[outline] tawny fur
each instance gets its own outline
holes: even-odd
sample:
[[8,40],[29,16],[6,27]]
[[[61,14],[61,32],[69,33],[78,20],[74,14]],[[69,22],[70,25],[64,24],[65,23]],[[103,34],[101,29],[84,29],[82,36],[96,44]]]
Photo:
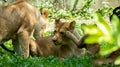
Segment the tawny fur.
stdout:
[[[30,36],[31,34],[34,29],[38,31],[37,32],[35,31],[34,33],[39,33],[41,25],[38,27],[40,28],[35,28],[39,26],[35,24],[40,24],[40,13],[37,9],[25,1],[23,0],[19,0],[10,5],[4,6],[0,6],[0,44],[2,44],[6,41],[10,39],[14,40],[13,41],[14,48],[16,53],[22,55],[24,55],[24,57],[28,57],[29,55],[29,46]],[[40,35],[38,34],[34,36],[40,37]]]
[[[40,40],[31,40],[30,45],[30,55],[35,56],[40,56],[38,55],[45,57],[52,56],[50,55],[57,56],[60,58],[66,58],[74,56],[80,56],[80,54],[82,50],[81,49],[73,48],[72,47],[70,44],[63,45],[61,44],[62,45],[57,45],[53,42],[52,37],[53,36],[47,36],[49,37],[45,37],[38,39]],[[73,51],[72,50],[74,50],[74,54]]]

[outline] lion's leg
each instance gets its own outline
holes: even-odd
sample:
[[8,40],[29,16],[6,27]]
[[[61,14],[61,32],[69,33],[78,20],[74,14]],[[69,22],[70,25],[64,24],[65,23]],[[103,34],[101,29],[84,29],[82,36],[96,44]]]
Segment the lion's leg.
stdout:
[[81,39],[80,35],[77,30],[76,28],[73,33],[77,38],[78,39],[80,40]]
[[40,39],[41,37],[41,32],[40,34],[41,28],[41,24],[42,23],[38,22],[35,27],[35,29],[33,35],[35,38],[36,39]]
[[65,33],[67,37],[71,39],[76,45],[80,47],[83,46],[84,46],[84,41],[88,36],[88,34],[83,35],[81,38],[82,39],[78,39],[75,35],[76,34],[74,34],[69,31],[68,31]]
[[30,43],[29,33],[26,31],[22,31],[18,33],[18,41],[21,47],[21,53],[25,56],[23,57],[28,57],[29,55],[29,41]]
[[69,31],[65,31],[67,32],[65,33],[67,37],[71,39],[77,46],[79,42],[79,40],[74,34]]
[[21,55],[19,54],[21,54],[20,45],[18,41],[18,38],[16,38],[12,40],[12,43],[14,48],[15,54]]
[[38,48],[37,50],[37,45],[36,41],[35,41],[31,39],[30,42],[29,48],[30,52],[30,55],[35,56],[39,55],[38,54],[38,50],[37,52]]
[[40,39],[41,38],[40,33],[40,31],[35,29],[34,32],[33,37],[34,35],[35,39]]

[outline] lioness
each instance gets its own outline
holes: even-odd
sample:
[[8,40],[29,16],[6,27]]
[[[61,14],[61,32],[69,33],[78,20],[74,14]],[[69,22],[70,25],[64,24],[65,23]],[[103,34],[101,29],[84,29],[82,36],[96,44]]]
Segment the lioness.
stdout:
[[[39,28],[41,27],[40,20],[40,14],[38,10],[34,7],[28,3],[24,0],[19,0],[10,5],[4,6],[0,6],[0,44],[2,44],[6,41],[10,39],[14,40],[13,41],[14,49],[17,54],[24,55],[24,57],[28,57],[29,55],[29,44],[31,32],[34,30],[32,29],[35,29],[35,33],[39,33],[40,29]],[[35,35],[36,37],[40,37],[39,35]],[[35,25],[38,24],[40,25]]]

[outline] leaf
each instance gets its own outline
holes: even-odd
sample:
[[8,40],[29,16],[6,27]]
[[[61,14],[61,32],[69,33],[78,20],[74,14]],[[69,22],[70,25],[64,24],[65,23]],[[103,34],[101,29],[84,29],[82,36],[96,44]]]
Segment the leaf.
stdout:
[[99,42],[99,40],[100,36],[98,35],[89,35],[85,40],[86,45],[87,44],[91,44]]
[[106,55],[111,53],[119,49],[119,48],[116,44],[110,43],[106,43],[105,45],[101,47],[100,51],[100,55]]
[[117,39],[117,44],[120,48],[120,34],[118,34]]
[[120,56],[118,56],[117,59],[116,59],[114,64],[116,65],[120,65]]
[[107,35],[103,35],[105,34],[98,28],[96,24],[82,24],[81,26],[84,32],[84,34],[88,34],[90,35],[86,38],[85,43],[89,44],[90,43],[94,43],[102,41],[104,41],[108,42],[113,41],[111,36]]
[[111,21],[112,23],[112,31],[113,37],[114,37],[116,41],[118,46],[120,47],[120,22],[119,18],[115,15],[114,14]]
[[100,30],[106,35],[109,35],[111,33],[111,29],[110,26],[101,15],[100,13],[95,13],[94,16],[95,22],[97,22],[97,25]]
[[112,30],[116,33],[120,34],[120,19],[115,15],[114,14],[111,21],[112,25]]
[[99,35],[103,35],[103,34],[100,29],[99,30],[95,24],[87,24],[89,25],[85,24],[82,24],[81,27],[85,34],[87,34],[94,35],[92,34]]
[[115,40],[112,36],[108,35],[104,35],[99,38],[99,42],[105,41],[106,42],[113,43]]

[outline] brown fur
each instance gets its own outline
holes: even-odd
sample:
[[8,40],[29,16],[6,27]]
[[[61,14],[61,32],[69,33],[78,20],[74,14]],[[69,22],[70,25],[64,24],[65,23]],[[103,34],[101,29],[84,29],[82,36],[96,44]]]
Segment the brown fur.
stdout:
[[[75,25],[76,24],[74,20],[73,22],[69,23],[69,22],[61,22],[60,19],[57,19],[55,20],[55,31],[54,32],[55,34],[54,38],[53,38],[53,40],[57,40],[58,39],[58,43],[59,41],[62,41],[62,37],[60,36],[60,33],[63,33],[63,35],[66,34],[67,37],[69,37],[70,36],[71,38],[73,38],[73,40],[75,44],[78,45],[78,43],[77,43],[80,40],[80,36],[76,29],[75,29]],[[71,35],[67,35],[67,34],[71,34]],[[58,30],[59,32],[57,32]],[[68,30],[69,32],[67,32]],[[56,34],[56,33],[58,33]],[[70,33],[69,33],[70,32]],[[73,34],[73,35],[72,34]],[[64,38],[63,39],[64,39]],[[70,39],[70,38],[69,38]],[[74,39],[75,39],[75,40]]]
[[[78,33],[75,28],[75,26],[76,22],[74,21],[70,23],[66,22],[62,22],[58,19],[56,20],[55,21],[55,29],[53,39],[53,41],[59,44],[59,45],[63,45],[69,47],[69,49],[67,50],[69,50],[71,55],[77,55],[78,53],[78,56],[80,52],[79,51],[79,47],[78,49],[76,42],[75,44],[74,40],[71,40],[72,35],[71,37],[71,35],[68,37],[69,34],[74,34],[74,36],[75,36],[77,41],[79,41],[80,37]],[[71,32],[72,33],[67,33],[67,32]],[[76,52],[77,52],[77,53],[76,54]]]
[[49,37],[45,37],[38,39],[40,40],[34,40],[36,41],[32,40],[31,39],[30,48],[30,55],[35,56],[39,56],[40,55],[46,57],[50,56],[51,55],[58,56],[60,58],[67,58],[72,56],[76,56],[75,53],[78,55],[79,54],[80,56],[81,49],[78,49],[77,51],[77,48],[74,54],[71,50],[72,48],[72,46],[68,44],[69,45],[55,45],[53,41],[52,40],[52,36],[47,36]]
[[[16,53],[19,54],[21,54],[25,56],[23,57],[28,57],[29,55],[29,38],[31,34],[31,33],[33,30],[35,28],[35,30],[38,29],[34,27],[38,27],[37,26],[36,23],[38,24],[40,20],[40,14],[38,10],[34,7],[26,2],[27,1],[21,0],[18,1],[13,3],[13,4],[6,6],[0,6],[0,44],[2,44],[6,41],[10,39],[14,40],[13,41],[14,48]],[[33,33],[39,33],[37,32],[39,31],[35,32]]]
[[31,40],[30,47],[30,54],[33,56],[37,55],[36,56],[40,55],[46,57],[50,55],[51,54],[53,53],[50,53],[54,51],[52,51],[52,47],[54,46],[54,44],[51,39],[51,37],[42,37],[44,38],[40,38],[39,40]]

